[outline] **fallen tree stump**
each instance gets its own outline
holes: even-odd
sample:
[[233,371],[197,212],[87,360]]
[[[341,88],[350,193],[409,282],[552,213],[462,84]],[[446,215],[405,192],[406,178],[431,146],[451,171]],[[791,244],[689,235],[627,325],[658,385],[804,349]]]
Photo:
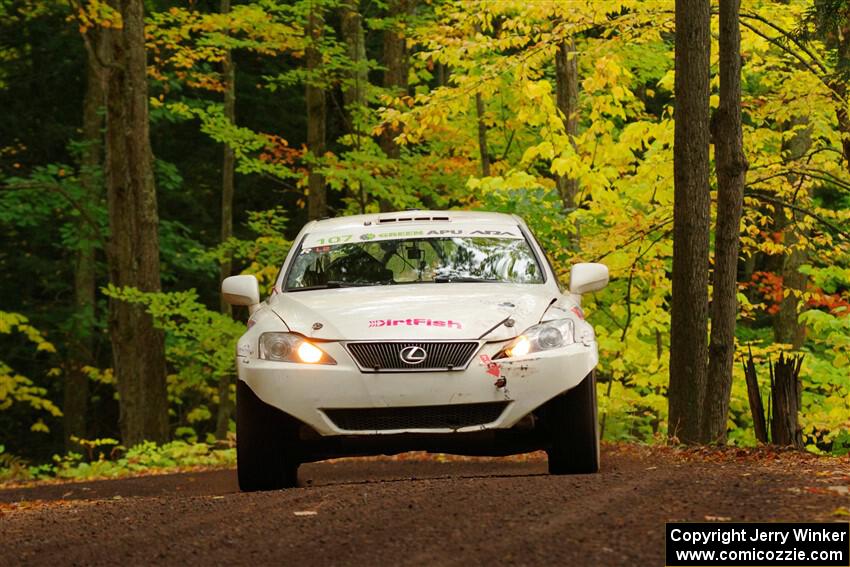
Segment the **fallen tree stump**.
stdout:
[[[758,383],[757,371],[751,349],[743,363],[750,407],[753,418],[755,435],[758,442],[798,448],[803,449],[802,432],[798,417],[801,406],[802,388],[799,376],[802,367],[803,355],[786,356],[783,352],[775,364],[769,360],[770,388],[767,412],[765,412]],[[768,422],[770,427],[768,436]]]
[[773,413],[771,421],[771,436],[773,444],[803,448],[802,433],[798,418],[801,402],[802,389],[799,377],[803,359],[803,355],[785,357],[784,354],[780,354],[777,364],[770,364],[771,393]]
[[747,359],[744,363],[744,371],[746,380],[749,403],[753,419],[755,436],[758,442],[766,444],[769,442],[766,421],[765,412],[758,383],[757,372],[751,349]]

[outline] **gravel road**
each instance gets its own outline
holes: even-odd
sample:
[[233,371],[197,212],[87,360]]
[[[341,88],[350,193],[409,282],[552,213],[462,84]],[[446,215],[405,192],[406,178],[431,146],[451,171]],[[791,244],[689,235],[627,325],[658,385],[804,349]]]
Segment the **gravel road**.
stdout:
[[538,454],[518,459],[441,460],[434,458],[348,460],[304,465],[299,473],[301,488],[263,493],[238,493],[234,470],[218,470],[89,482],[0,489],[0,554],[5,565],[220,565],[446,565],[663,565],[665,521],[846,521],[850,502],[850,468],[847,459],[818,459],[793,453],[725,451],[690,451],[617,445],[604,447],[602,473],[592,476],[548,477],[545,462]]

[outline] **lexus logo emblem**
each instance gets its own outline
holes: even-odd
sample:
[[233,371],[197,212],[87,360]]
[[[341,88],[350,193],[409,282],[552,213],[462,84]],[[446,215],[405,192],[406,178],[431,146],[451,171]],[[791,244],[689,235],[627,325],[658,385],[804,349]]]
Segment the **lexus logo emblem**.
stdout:
[[409,346],[402,349],[399,353],[400,360],[406,364],[415,365],[419,364],[425,361],[427,357],[427,352],[422,347],[416,346]]

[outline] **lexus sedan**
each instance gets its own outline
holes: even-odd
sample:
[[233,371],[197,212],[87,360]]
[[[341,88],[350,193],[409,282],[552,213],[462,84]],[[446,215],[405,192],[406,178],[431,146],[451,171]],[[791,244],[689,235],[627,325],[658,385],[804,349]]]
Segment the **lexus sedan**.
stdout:
[[347,217],[309,222],[296,238],[268,298],[261,302],[257,279],[249,275],[229,276],[221,285],[225,300],[249,307],[248,329],[237,344],[237,450],[239,483],[242,490],[266,490],[295,486],[299,464],[339,456],[390,454],[413,450],[474,455],[504,455],[545,449],[551,474],[595,473],[600,468],[595,375],[598,353],[593,327],[586,321],[581,306],[581,295],[601,289],[609,282],[607,266],[583,263],[572,266],[568,291],[562,289],[541,247],[521,218],[507,214],[455,211],[410,211]]

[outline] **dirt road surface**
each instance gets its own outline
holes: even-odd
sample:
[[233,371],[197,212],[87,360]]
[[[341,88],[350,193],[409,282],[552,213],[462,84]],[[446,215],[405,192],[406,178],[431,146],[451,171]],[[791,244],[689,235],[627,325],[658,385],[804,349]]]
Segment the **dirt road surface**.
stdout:
[[348,460],[301,466],[299,488],[265,493],[238,493],[234,470],[219,470],[0,490],[0,561],[6,565],[299,565],[366,565],[384,567],[399,565],[663,565],[665,521],[847,521],[850,513],[850,467],[847,459],[818,459],[793,453],[727,451],[691,451],[620,445],[604,447],[602,473],[593,476],[548,477],[544,459],[536,454],[521,460],[487,459],[452,461],[406,459]]

